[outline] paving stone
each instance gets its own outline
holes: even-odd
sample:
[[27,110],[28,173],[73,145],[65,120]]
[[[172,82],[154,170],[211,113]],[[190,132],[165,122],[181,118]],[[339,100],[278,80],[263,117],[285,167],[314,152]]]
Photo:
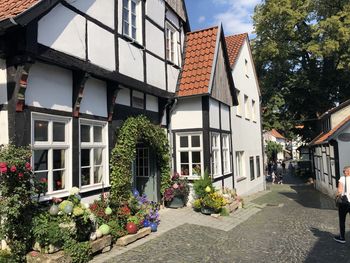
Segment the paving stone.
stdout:
[[108,236],[103,236],[103,237],[91,242],[90,244],[91,246],[91,251],[93,254],[103,250],[106,247],[110,247],[112,242],[112,238],[111,235],[106,235]]

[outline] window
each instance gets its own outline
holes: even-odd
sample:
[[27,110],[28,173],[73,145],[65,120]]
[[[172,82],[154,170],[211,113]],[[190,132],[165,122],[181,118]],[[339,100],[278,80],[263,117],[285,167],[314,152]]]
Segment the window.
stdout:
[[246,119],[250,119],[250,108],[248,104],[248,96],[244,95],[244,101],[245,113],[245,117]]
[[237,174],[237,178],[245,177],[244,170],[244,151],[237,151],[236,154],[236,164]]
[[123,0],[123,34],[133,39],[138,41],[141,39],[140,34],[141,34],[140,17],[140,0]]
[[256,165],[257,173],[257,177],[260,177],[261,176],[260,165],[260,157],[258,156],[256,156]]
[[254,157],[250,157],[249,159],[250,167],[250,179],[253,180],[255,179],[254,166]]
[[255,121],[256,121],[256,104],[254,100],[252,100],[252,120]]
[[70,118],[58,117],[49,115],[33,114],[32,117],[32,140],[31,138],[33,152],[32,161],[35,175],[39,180],[47,182],[46,194],[50,194],[59,191],[65,190],[70,188],[70,183],[69,179],[70,171],[70,166],[68,160],[70,160]]
[[211,137],[212,143],[212,173],[214,177],[217,176],[221,175],[221,169],[220,142],[220,134],[216,133],[212,133]]
[[248,62],[246,58],[245,60],[245,67],[244,68],[245,72],[245,76],[248,78],[249,78],[248,71]]
[[134,91],[132,93],[132,107],[142,109],[144,109],[144,94],[142,92]]
[[107,178],[108,169],[107,162],[108,164],[107,151],[107,126],[105,122],[101,122],[86,120],[80,120],[80,171],[81,179],[80,183],[82,187],[84,187],[103,183],[108,185]]
[[178,134],[176,139],[177,151],[177,171],[180,171],[181,175],[192,177],[198,177],[202,175],[203,168],[203,164],[202,162],[203,158],[202,153],[202,134]]
[[222,139],[222,147],[223,165],[223,170],[224,174],[230,173],[231,171],[230,151],[230,135],[226,134],[223,134]]
[[176,63],[176,32],[175,28],[170,25],[167,22],[166,27],[166,56],[167,60],[173,62],[171,63]]
[[237,108],[235,109],[237,109],[237,113],[236,114],[240,116],[242,116],[242,103],[241,99],[240,92],[239,90],[236,90],[236,94],[238,102]]

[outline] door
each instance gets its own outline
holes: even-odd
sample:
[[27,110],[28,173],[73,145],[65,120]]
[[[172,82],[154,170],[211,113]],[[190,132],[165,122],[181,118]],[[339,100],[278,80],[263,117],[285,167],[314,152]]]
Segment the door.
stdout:
[[153,201],[158,201],[157,180],[157,171],[155,163],[155,156],[149,147],[142,143],[139,143],[136,148],[136,156],[135,160],[133,164],[133,187],[137,189],[141,195],[144,194],[148,197],[148,200]]

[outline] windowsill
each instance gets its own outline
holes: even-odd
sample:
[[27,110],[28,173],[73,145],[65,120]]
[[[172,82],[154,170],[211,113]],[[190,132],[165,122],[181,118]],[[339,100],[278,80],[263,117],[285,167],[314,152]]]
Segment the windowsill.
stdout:
[[197,180],[201,179],[201,176],[182,176],[188,179],[189,180]]
[[143,45],[136,40],[128,36],[129,35],[122,34],[121,37],[123,39],[130,44],[131,44],[140,49],[144,50],[146,48]]
[[[91,191],[96,190],[102,189],[102,183],[97,184],[91,185],[81,186],[81,188],[80,192],[83,193]],[[110,185],[103,185],[103,188],[107,188],[111,186]]]
[[238,177],[236,181],[238,182],[236,183],[243,181],[247,179],[247,177],[240,177],[239,178]]
[[56,198],[60,198],[69,196],[69,191],[64,189],[64,190],[55,191],[55,192],[49,194],[43,195],[45,196],[40,196],[39,201],[40,202],[53,200],[51,199]]
[[237,117],[242,118],[242,115],[236,114]]
[[169,60],[167,60],[167,64],[171,65],[172,66],[177,69],[181,69],[178,65],[173,62]]

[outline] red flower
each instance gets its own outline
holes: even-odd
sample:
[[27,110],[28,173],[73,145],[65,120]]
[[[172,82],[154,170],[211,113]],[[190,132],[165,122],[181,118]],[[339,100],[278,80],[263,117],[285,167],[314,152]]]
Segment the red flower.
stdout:
[[27,162],[25,163],[25,167],[27,170],[31,170],[31,166],[29,162]]
[[47,179],[45,178],[40,178],[40,182],[43,183],[47,183]]
[[0,162],[0,168],[4,168],[7,167],[7,163],[5,162]]
[[14,165],[12,165],[10,169],[11,172],[16,172],[17,170],[16,166]]
[[56,184],[59,188],[62,184],[61,181],[58,180],[56,183]]
[[7,171],[7,166],[3,166],[5,167],[1,167],[0,170],[1,173],[6,173]]
[[20,179],[23,178],[24,174],[23,176],[23,173],[19,173],[18,176]]

